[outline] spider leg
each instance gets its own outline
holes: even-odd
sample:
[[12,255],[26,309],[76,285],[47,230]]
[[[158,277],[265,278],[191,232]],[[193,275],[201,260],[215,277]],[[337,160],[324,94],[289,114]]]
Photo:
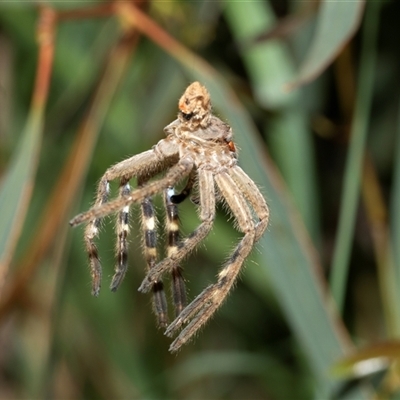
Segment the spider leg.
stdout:
[[[189,188],[187,184],[185,188],[180,194],[176,195],[173,188],[166,189],[164,193],[164,198],[166,210],[167,249],[167,254],[168,258],[174,252],[178,245],[179,239],[179,218],[177,205],[173,201],[173,197],[181,195],[185,190],[185,198],[189,195],[191,187]],[[175,310],[175,316],[176,318],[186,306],[186,290],[184,280],[182,274],[182,268],[179,266],[174,266],[171,272],[172,278],[172,293]]]
[[[129,205],[123,208],[118,214],[116,226],[117,237],[116,250],[116,256],[115,273],[111,282],[110,289],[114,292],[117,290],[125,276],[127,269],[128,248],[127,237],[129,230]],[[122,178],[120,184],[120,188],[119,190],[120,196],[127,196],[131,192],[129,182],[126,178]]]
[[[157,222],[153,204],[150,197],[145,197],[141,203],[142,226],[143,232],[143,249],[148,271],[156,264],[157,258],[157,237],[156,228]],[[112,291],[116,291],[123,279],[125,275],[127,267],[127,253],[126,236],[125,232],[128,232],[128,216],[129,206],[125,206],[121,212],[120,210],[117,226],[118,237],[117,248],[117,263],[114,276],[110,287]],[[153,309],[157,318],[158,326],[164,328],[168,325],[168,309],[163,282],[160,280],[153,283],[152,287],[153,297]],[[151,176],[140,175],[138,178],[138,186],[142,187]],[[121,185],[120,196],[126,196],[130,194],[130,189],[122,187],[123,181],[121,181]]]
[[170,346],[170,351],[175,352],[192,337],[220,306],[234,283],[245,260],[252,249],[255,241],[256,230],[251,211],[244,197],[235,182],[228,173],[223,172],[215,176],[215,180],[222,195],[225,199],[237,221],[240,230],[245,234],[225,265],[219,273],[217,282],[207,287],[196,299],[192,301],[172,323],[167,329],[165,334],[170,337],[186,323],[188,324]]
[[170,202],[174,204],[179,204],[185,200],[190,194],[195,182],[196,176],[195,169],[194,171],[193,169],[188,178],[188,180],[184,188],[181,192],[177,194],[173,193],[170,197]]
[[[92,295],[98,296],[100,291],[102,271],[101,264],[99,259],[97,247],[94,240],[98,235],[101,222],[101,218],[96,218],[89,222],[85,228],[84,237],[84,241],[89,260],[89,263],[92,280]],[[99,184],[95,206],[100,206],[107,202],[110,189],[108,179],[102,178]]]
[[[189,175],[193,167],[193,161],[188,158],[180,160],[177,164],[172,166],[163,178],[148,183],[142,187],[138,188],[129,195],[115,199],[106,203],[97,204],[86,212],[77,215],[70,221],[70,225],[75,226],[85,222],[100,218],[118,211],[124,207],[133,203],[141,201],[147,197],[152,196],[166,188],[175,185],[180,180]],[[124,176],[129,174],[123,174]]]
[[[142,220],[142,224],[144,236],[143,239],[145,260],[146,261],[148,271],[156,265],[157,257],[157,238],[156,227],[157,223],[153,204],[150,197],[146,197],[141,203]],[[164,286],[161,280],[153,281],[152,287],[153,299],[153,309],[157,318],[158,326],[163,328],[168,325],[168,310],[166,298],[164,290]]]
[[252,181],[249,177],[239,166],[235,166],[229,170],[229,175],[233,178],[239,189],[244,195],[247,200],[250,204],[259,218],[259,222],[256,224],[255,241],[258,241],[263,234],[268,225],[269,219],[269,209],[267,204],[264,198],[256,184]]
[[148,292],[151,287],[151,283],[159,278],[165,271],[170,270],[175,266],[188,254],[194,249],[196,245],[206,237],[212,228],[213,223],[215,216],[215,192],[213,175],[211,171],[207,170],[198,170],[198,180],[201,207],[200,208],[200,218],[201,222],[195,231],[173,248],[171,247],[167,258],[157,264],[147,275],[139,288],[139,291],[144,292]]

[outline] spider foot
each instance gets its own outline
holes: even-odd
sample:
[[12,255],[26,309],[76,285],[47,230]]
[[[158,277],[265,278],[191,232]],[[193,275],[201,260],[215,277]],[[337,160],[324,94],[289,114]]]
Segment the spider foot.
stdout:
[[100,293],[100,286],[95,286],[93,285],[91,293],[94,297],[98,297]]
[[121,272],[123,271],[119,271],[115,273],[113,277],[110,285],[110,289],[112,292],[116,292],[119,287],[125,276],[125,273]]
[[188,323],[188,325],[183,329],[179,335],[173,342],[170,347],[170,351],[173,352],[177,351],[180,347],[192,338],[192,337],[210,317],[214,313],[221,303],[221,297],[217,295],[219,291],[217,285],[212,285],[207,288],[179,314],[179,315],[168,327],[165,332],[165,335],[170,337],[174,335],[184,324]]
[[85,221],[86,221],[88,212],[84,212],[77,215],[69,221],[70,226],[74,227],[78,225],[79,225]]
[[138,291],[144,293],[148,293],[151,289],[151,288],[155,281],[148,277],[148,274],[142,282],[138,289]]
[[91,294],[96,297],[98,297],[100,292],[101,286],[102,271],[96,248],[91,241],[87,242],[92,245],[90,248],[89,256],[91,272],[92,282],[92,287]]
[[100,263],[98,262],[96,263],[94,263],[96,268],[92,272],[92,289],[91,294],[96,297],[98,297],[100,292],[101,286],[101,270]]
[[153,293],[153,306],[157,319],[157,326],[161,329],[165,329],[168,325],[168,311],[167,302],[164,290],[164,284],[160,281],[154,284],[152,289]]
[[[202,305],[195,316],[191,320],[188,324],[180,333],[174,341],[170,345],[169,351],[173,353],[177,351],[186,343],[193,338],[193,337],[211,316],[215,312],[219,305],[218,303],[214,303],[210,301]],[[185,319],[182,319],[179,317],[167,328],[166,334],[169,336],[178,329],[185,323],[189,320]]]

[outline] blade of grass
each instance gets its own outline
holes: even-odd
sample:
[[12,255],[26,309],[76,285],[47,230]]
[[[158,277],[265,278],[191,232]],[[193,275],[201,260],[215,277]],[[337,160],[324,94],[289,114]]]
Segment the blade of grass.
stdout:
[[398,337],[400,333],[400,309],[399,311],[400,301],[390,237],[388,226],[387,211],[384,198],[372,160],[366,157],[364,164],[364,170],[362,182],[362,195],[370,224],[378,275],[378,279],[387,332],[390,337]]
[[391,201],[390,216],[392,246],[393,248],[393,254],[396,272],[396,285],[398,289],[400,286],[400,245],[399,247],[400,239],[400,212],[399,208],[400,200],[400,98],[399,100],[396,133],[396,145],[394,157],[394,166],[393,189]]
[[318,13],[316,31],[313,37],[314,39],[307,55],[301,66],[297,76],[294,82],[287,86],[292,89],[309,82],[314,79],[331,63],[357,30],[361,22],[362,13],[364,9],[364,0],[353,1],[347,2],[322,0]]
[[349,147],[349,152],[346,163],[344,182],[341,200],[341,207],[331,270],[331,286],[333,295],[339,310],[343,311],[347,276],[356,214],[360,191],[361,174],[363,158],[372,98],[376,51],[376,43],[379,18],[380,2],[370,2],[367,8],[363,31],[363,39],[356,102]]
[[[264,107],[273,110],[279,110],[293,103],[296,97],[294,93],[284,90],[284,86],[294,75],[294,68],[289,56],[288,51],[279,40],[273,40],[265,42],[261,42],[245,46],[240,46],[247,69],[251,77],[252,89],[257,102]],[[268,28],[272,28],[277,20],[268,2],[227,2],[223,8],[224,15],[227,19],[237,43],[246,43],[257,37]]]

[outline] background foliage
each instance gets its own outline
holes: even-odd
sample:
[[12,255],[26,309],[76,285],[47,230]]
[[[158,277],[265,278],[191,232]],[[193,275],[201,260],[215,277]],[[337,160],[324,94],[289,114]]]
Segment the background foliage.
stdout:
[[[400,322],[399,279],[400,191],[399,88],[399,55],[396,35],[400,8],[397,1],[354,2],[242,1],[161,1],[40,2],[0,4],[0,398],[224,398],[228,399],[349,398],[394,398],[399,390],[398,370]],[[243,168],[263,189],[271,209],[271,223],[229,299],[197,337],[177,355],[168,354],[169,339],[156,330],[149,297],[136,292],[144,274],[137,211],[133,210],[129,273],[116,295],[107,290],[113,267],[113,223],[106,224],[98,243],[104,267],[103,288],[99,298],[92,298],[81,229],[69,229],[68,220],[91,205],[97,181],[108,166],[149,148],[163,137],[163,127],[175,118],[177,100],[189,82],[199,80],[209,88],[216,114],[233,126]],[[184,266],[190,299],[211,282],[239,236],[221,207],[212,234]],[[183,232],[190,233],[199,222],[193,205],[189,201],[180,208]]]

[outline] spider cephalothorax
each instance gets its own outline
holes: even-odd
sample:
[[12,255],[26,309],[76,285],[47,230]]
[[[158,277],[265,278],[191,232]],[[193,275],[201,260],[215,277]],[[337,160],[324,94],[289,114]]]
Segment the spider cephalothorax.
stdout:
[[[267,227],[269,212],[267,205],[257,186],[237,164],[237,156],[230,127],[212,114],[209,92],[200,83],[194,82],[186,90],[179,101],[179,117],[164,129],[167,137],[159,142],[151,149],[123,161],[109,168],[100,180],[95,203],[91,209],[73,218],[70,223],[74,226],[86,222],[85,243],[89,257],[92,280],[92,293],[97,296],[100,289],[101,267],[94,239],[98,236],[101,217],[118,212],[115,274],[110,287],[114,292],[123,280],[127,269],[127,243],[129,206],[134,203],[141,203],[144,250],[147,267],[147,274],[139,289],[143,292],[152,291],[154,308],[160,327],[167,327],[166,333],[169,337],[186,325],[171,345],[170,351],[176,351],[193,336],[223,302],[234,283],[246,258]],[[212,228],[217,200],[225,201],[236,220],[238,228],[244,235],[236,248],[217,276],[217,282],[209,286],[187,306],[185,288],[180,265],[182,261],[208,234]],[[198,196],[192,200],[199,208],[200,226],[186,238],[180,238],[177,205],[189,195],[195,185]],[[167,256],[162,262],[157,260],[157,241],[155,216],[151,196],[163,192],[166,212]],[[174,321],[168,325],[167,303],[161,278],[165,272],[170,272],[172,277],[172,290],[176,316]],[[120,197],[108,202],[110,180],[120,179]],[[137,188],[132,192],[128,181],[133,178],[137,178]],[[186,180],[185,187],[179,194],[175,192],[174,187]],[[160,175],[160,179],[151,179]]]

